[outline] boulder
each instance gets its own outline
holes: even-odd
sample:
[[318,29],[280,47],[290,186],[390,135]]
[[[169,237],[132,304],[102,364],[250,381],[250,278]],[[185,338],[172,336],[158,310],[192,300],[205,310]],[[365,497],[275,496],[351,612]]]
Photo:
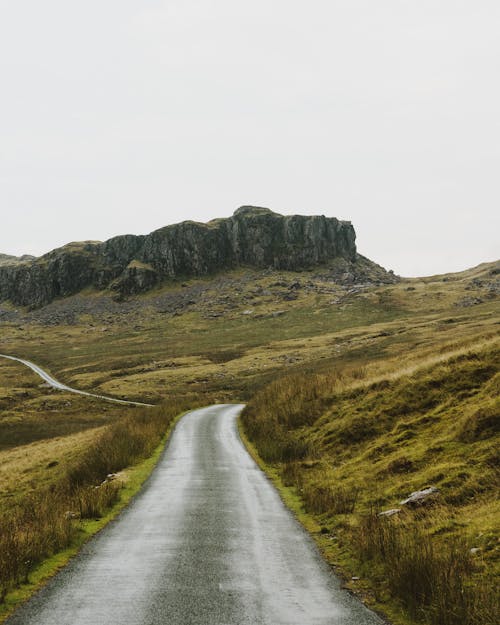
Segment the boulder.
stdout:
[[429,500],[434,498],[439,493],[439,489],[433,486],[417,491],[410,494],[409,498],[399,501],[400,505],[408,505],[412,506],[421,505],[428,502]]
[[400,508],[392,508],[394,509],[389,509],[381,512],[377,515],[380,517],[390,517],[398,514],[402,511],[401,510]]

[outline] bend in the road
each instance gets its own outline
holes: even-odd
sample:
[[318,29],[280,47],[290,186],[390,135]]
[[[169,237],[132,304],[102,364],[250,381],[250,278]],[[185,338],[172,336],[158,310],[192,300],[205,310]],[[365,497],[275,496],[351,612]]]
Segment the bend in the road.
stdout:
[[10,360],[18,362],[28,367],[32,370],[50,386],[55,389],[104,400],[105,401],[128,405],[148,407],[152,407],[152,404],[127,400],[123,400],[76,389],[68,386],[60,382],[42,369],[37,365],[27,360],[12,356],[3,354],[0,354],[0,357]]

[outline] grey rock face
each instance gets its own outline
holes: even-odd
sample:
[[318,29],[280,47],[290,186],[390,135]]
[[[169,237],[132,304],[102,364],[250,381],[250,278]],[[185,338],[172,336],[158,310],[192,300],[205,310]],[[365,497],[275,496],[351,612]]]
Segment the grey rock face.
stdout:
[[205,224],[188,221],[160,229],[144,236],[127,235],[115,237],[103,243],[97,242],[72,243],[51,252],[37,259],[0,265],[0,299],[35,308],[43,306],[58,297],[74,294],[89,286],[99,289],[111,288],[121,296],[145,291],[163,280],[192,276],[201,276],[244,265],[261,268],[271,267],[275,269],[294,270],[316,266],[338,257],[354,261],[356,257],[355,232],[351,223],[321,216],[283,216],[264,208],[246,206],[239,208],[231,218],[215,220]]
[[149,290],[157,284],[159,278],[157,272],[149,265],[144,264],[137,261],[132,261],[123,272],[111,285],[111,289],[118,292],[119,296],[130,295],[140,293]]

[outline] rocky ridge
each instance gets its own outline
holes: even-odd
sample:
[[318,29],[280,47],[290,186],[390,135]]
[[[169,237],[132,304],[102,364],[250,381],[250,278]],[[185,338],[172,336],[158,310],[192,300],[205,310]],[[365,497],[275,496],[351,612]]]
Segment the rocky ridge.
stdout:
[[18,257],[12,255],[4,254],[0,253],[0,266],[5,265],[10,265],[35,260],[36,257],[31,255],[25,255]]
[[110,289],[118,299],[148,290],[162,282],[187,277],[208,275],[242,266],[288,270],[298,270],[321,265],[339,257],[353,263],[356,259],[355,232],[352,223],[322,216],[282,216],[266,208],[242,206],[229,218],[214,220],[205,224],[189,221],[165,227],[146,235],[128,235],[118,236],[102,243],[90,241],[69,244],[50,252],[39,258],[20,261],[16,258],[0,261],[0,301],[8,300],[17,305],[39,308],[58,298],[72,295],[90,287],[100,290]]

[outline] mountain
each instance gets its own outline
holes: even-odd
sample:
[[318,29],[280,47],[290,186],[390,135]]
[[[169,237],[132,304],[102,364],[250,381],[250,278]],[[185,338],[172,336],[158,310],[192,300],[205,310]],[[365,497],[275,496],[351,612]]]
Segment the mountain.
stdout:
[[350,222],[322,216],[282,216],[266,208],[242,206],[229,218],[216,219],[205,224],[189,221],[164,227],[147,235],[128,235],[118,236],[104,242],[88,241],[68,244],[52,251],[39,258],[22,257],[26,262],[14,257],[2,257],[0,264],[0,301],[9,300],[15,304],[36,308],[46,305],[56,298],[74,294],[89,286],[99,290],[112,289],[118,298],[148,290],[164,281],[211,274],[241,266],[290,270],[299,270],[324,264],[335,259],[343,259],[354,266],[358,258],[355,243],[355,231]]

